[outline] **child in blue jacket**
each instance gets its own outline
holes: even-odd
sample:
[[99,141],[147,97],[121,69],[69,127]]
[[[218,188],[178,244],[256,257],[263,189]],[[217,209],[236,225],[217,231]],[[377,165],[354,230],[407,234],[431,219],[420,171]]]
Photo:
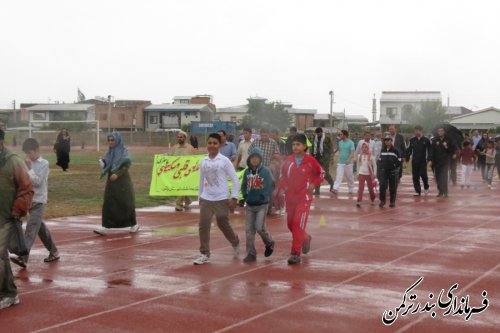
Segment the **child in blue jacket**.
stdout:
[[271,173],[267,168],[262,165],[263,158],[262,151],[258,148],[253,148],[250,152],[247,162],[248,167],[244,173],[241,189],[246,205],[246,243],[247,255],[243,261],[247,263],[256,261],[255,234],[258,233],[261,237],[265,245],[265,257],[269,257],[273,252],[275,243],[266,229],[266,225],[265,220],[268,209],[269,202],[274,189],[273,180]]

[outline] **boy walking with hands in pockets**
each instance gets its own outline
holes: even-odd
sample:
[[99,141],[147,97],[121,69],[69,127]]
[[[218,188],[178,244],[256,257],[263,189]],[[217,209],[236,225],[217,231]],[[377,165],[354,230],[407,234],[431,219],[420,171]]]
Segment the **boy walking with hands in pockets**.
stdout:
[[258,148],[253,148],[247,160],[248,167],[244,172],[242,184],[242,191],[246,204],[246,243],[247,255],[243,261],[246,262],[252,262],[256,260],[255,237],[256,231],[261,237],[265,244],[265,257],[269,257],[274,252],[274,242],[266,229],[266,225],[265,221],[271,196],[273,192],[273,179],[270,171],[262,165],[262,151]]
[[25,235],[25,242],[28,250],[28,254],[23,256],[13,257],[10,260],[21,267],[26,268],[29,257],[29,252],[38,236],[47,250],[49,251],[49,255],[43,261],[48,263],[59,260],[59,252],[53,240],[50,232],[43,220],[43,214],[47,203],[48,189],[49,161],[41,157],[39,143],[34,138],[29,138],[25,140],[22,148],[26,155],[25,162],[28,170],[28,174],[33,185],[34,193],[32,204],[29,210],[29,219],[26,226]]
[[308,220],[309,213],[315,187],[319,186],[324,179],[325,173],[321,166],[316,159],[306,153],[307,147],[307,140],[306,136],[302,134],[298,134],[292,140],[292,146],[293,154],[288,157],[283,164],[281,171],[280,188],[285,190],[287,218],[288,227],[292,234],[293,239],[292,242],[291,254],[288,260],[288,264],[293,265],[301,262],[301,253],[306,254],[310,251],[311,237],[305,230]]

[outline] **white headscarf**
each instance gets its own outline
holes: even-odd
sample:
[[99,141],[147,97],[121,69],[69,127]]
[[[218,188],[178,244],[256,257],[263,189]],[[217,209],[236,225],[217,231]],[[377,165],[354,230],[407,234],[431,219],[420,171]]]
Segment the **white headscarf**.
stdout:
[[[314,137],[313,155],[316,155],[317,153],[317,145],[318,141],[318,137],[317,133]],[[324,133],[321,137],[320,142],[320,155],[323,155],[323,149],[325,136]]]

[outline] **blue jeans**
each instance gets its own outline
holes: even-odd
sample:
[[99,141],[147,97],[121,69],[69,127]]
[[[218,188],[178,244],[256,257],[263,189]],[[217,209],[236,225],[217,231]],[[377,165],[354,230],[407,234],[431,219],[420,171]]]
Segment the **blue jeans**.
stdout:
[[261,205],[255,206],[246,205],[246,249],[248,254],[252,255],[256,255],[255,242],[255,234],[258,233],[261,237],[263,241],[266,246],[270,246],[272,243],[272,239],[266,228],[265,220],[268,209],[268,204]]

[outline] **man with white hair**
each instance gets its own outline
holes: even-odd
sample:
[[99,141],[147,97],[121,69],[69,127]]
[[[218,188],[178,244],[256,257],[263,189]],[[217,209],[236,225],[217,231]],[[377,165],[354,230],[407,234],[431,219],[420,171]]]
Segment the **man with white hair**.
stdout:
[[[183,131],[179,131],[177,135],[177,140],[178,144],[172,147],[171,155],[175,156],[179,156],[192,155],[196,154],[196,150],[194,148],[191,144],[187,142],[187,133]],[[176,200],[176,206],[175,211],[183,211],[184,209],[188,209],[190,204],[192,203],[191,199],[187,196],[179,196]]]

